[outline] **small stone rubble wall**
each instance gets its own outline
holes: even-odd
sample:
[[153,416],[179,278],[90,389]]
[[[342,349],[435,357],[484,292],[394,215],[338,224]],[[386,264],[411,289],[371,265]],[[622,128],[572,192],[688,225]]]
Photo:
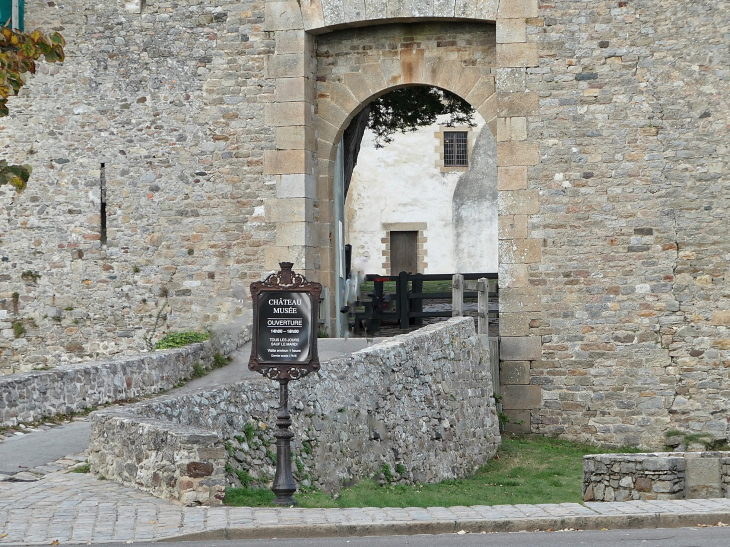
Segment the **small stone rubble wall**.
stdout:
[[[335,492],[344,484],[368,477],[405,484],[436,481],[469,475],[493,456],[500,442],[486,340],[475,335],[472,318],[458,318],[394,338],[348,356],[323,363],[320,372],[290,384],[290,403],[295,436],[292,447],[294,472],[299,484]],[[226,462],[217,457],[198,460],[200,464],[212,463],[211,477],[218,477],[224,468],[230,485],[252,484],[267,486],[275,471],[273,431],[278,402],[278,384],[262,378],[175,397],[167,396],[125,407],[125,414],[109,410],[94,412],[92,418],[90,462],[94,473],[149,491],[156,495],[188,502],[217,503],[218,480],[210,479],[211,494],[170,491],[187,460],[177,460],[173,454],[154,451],[158,430],[126,425],[134,412],[140,424],[168,424],[176,431],[182,426],[217,434],[223,444],[205,445],[205,450],[225,447]],[[137,462],[135,469],[125,467],[129,461]],[[134,444],[134,458],[130,458],[129,447]],[[155,487],[155,472],[161,477]],[[111,425],[118,421],[125,426]]]
[[[170,389],[184,379],[189,378],[196,364],[209,365],[218,346],[214,343],[204,342],[172,350],[165,350],[74,365],[67,365],[44,371],[38,371],[0,376],[0,426],[11,426],[26,422],[31,422],[60,413],[68,414],[111,402],[130,399]],[[239,336],[238,345],[250,340],[250,326]]]
[[[102,413],[92,421],[91,438],[91,451],[96,457],[90,460],[96,473],[126,484],[133,484],[143,490],[152,492],[161,497],[179,501],[185,504],[219,505],[225,494],[225,474],[226,453],[224,445],[217,434],[208,430],[189,427],[158,420],[140,420],[139,415],[122,413],[106,414]],[[107,442],[113,443],[113,454],[99,448]],[[125,442],[113,442],[125,438]]]
[[583,501],[609,501],[691,499],[721,497],[730,497],[730,452],[668,452],[663,453],[611,454],[588,455],[583,458]]

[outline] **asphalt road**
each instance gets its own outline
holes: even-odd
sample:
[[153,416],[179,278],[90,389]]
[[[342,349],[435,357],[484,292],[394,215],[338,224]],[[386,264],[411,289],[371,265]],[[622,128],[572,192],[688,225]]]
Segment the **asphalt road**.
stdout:
[[0,443],[0,473],[10,475],[57,460],[71,454],[79,453],[88,447],[89,437],[89,422],[72,422],[72,423],[47,430],[34,432],[20,436],[15,436]]
[[[709,527],[704,528],[654,529],[592,531],[540,532],[474,534],[465,534],[365,537],[333,538],[244,540],[180,542],[164,541],[165,545],[184,547],[299,547],[399,547],[403,546],[436,547],[591,547],[728,547],[730,543],[730,527]],[[137,547],[153,547],[159,543],[134,542]],[[130,543],[107,543],[105,547],[124,547]]]

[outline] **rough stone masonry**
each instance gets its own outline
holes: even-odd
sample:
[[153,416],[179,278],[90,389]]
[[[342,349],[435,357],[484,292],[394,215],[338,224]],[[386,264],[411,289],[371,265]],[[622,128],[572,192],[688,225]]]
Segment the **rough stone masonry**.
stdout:
[[[0,195],[0,370],[11,372],[141,350],[162,305],[167,302],[160,330],[245,325],[248,284],[286,258],[310,278],[333,288],[333,152],[349,120],[372,97],[395,87],[424,84],[444,87],[467,99],[481,114],[497,138],[502,385],[503,403],[513,428],[610,444],[660,445],[669,428],[726,438],[730,355],[727,222],[728,198],[728,83],[730,14],[722,0],[687,2],[644,0],[579,1],[497,0],[307,0],[227,2],[223,0],[60,2],[26,1],[26,24],[62,31],[69,44],[64,66],[45,66],[10,104],[11,115],[0,123],[0,147],[11,162],[29,163],[35,168],[29,188],[19,196],[4,188]],[[106,234],[101,233],[101,191],[106,197]],[[325,56],[325,45],[341,57]]]
[[[501,440],[491,378],[487,336],[476,336],[472,318],[456,318],[381,342],[346,357],[325,361],[320,371],[290,385],[294,438],[292,465],[300,485],[337,493],[343,484],[379,476],[383,482],[406,484],[437,482],[469,475],[494,456]],[[278,385],[270,380],[255,379],[178,396],[172,395],[114,410],[101,410],[91,414],[90,461],[93,473],[183,503],[221,504],[226,484],[240,486],[254,481],[267,487],[275,472],[275,442],[273,433],[278,407]]]

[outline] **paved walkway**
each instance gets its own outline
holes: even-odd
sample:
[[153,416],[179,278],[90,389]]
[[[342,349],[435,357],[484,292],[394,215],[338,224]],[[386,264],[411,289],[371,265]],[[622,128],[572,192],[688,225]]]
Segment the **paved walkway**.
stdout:
[[640,501],[617,503],[556,504],[435,508],[337,509],[182,507],[110,481],[100,480],[89,474],[71,473],[64,470],[49,473],[42,479],[32,483],[0,482],[0,544],[36,544],[157,540],[169,538],[196,539],[200,540],[284,537],[317,537],[433,533],[518,531],[619,528],[662,528],[730,523],[730,499],[661,501]]

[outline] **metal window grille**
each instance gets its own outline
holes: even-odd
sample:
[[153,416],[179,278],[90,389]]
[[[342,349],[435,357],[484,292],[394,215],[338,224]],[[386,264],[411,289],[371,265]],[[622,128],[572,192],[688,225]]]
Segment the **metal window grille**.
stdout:
[[444,132],[444,166],[468,166],[467,132]]

